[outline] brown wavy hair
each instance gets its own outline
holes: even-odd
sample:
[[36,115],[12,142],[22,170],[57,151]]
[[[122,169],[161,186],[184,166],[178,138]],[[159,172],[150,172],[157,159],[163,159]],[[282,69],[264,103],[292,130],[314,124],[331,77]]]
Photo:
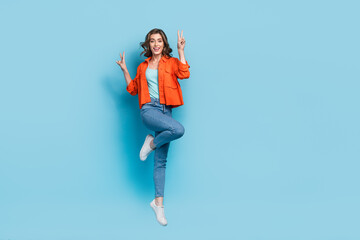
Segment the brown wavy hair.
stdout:
[[172,57],[172,53],[171,55],[172,50],[168,42],[166,35],[163,30],[157,28],[153,28],[155,29],[150,30],[148,34],[147,34],[145,38],[145,42],[140,42],[140,46],[144,49],[144,51],[140,53],[140,57],[143,53],[145,57],[150,57],[152,56],[152,52],[150,48],[150,36],[153,34],[159,33],[163,39],[164,45],[162,53],[163,57],[164,56]]

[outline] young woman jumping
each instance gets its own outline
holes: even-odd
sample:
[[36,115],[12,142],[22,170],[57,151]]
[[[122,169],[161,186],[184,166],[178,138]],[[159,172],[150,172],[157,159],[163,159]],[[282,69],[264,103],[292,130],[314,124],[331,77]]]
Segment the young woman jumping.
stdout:
[[185,41],[182,30],[180,35],[179,30],[177,44],[179,59],[171,56],[172,49],[170,47],[165,33],[160,29],[154,28],[145,36],[145,42],[140,43],[144,51],[139,55],[143,54],[148,58],[137,67],[136,77],[132,80],[127,69],[125,62],[125,51],[120,57],[120,61],[116,61],[123,71],[127,86],[127,91],[132,95],[138,94],[140,113],[144,125],[150,130],[155,132],[155,137],[150,134],[146,136],[144,143],[140,151],[140,160],[144,161],[151,152],[155,150],[154,161],[154,168],[153,177],[155,188],[155,197],[150,204],[156,215],[157,220],[161,225],[166,226],[167,222],[164,212],[163,197],[164,199],[165,172],[170,142],[183,136],[185,130],[181,123],[172,118],[172,109],[180,106],[184,104],[180,85],[177,79],[185,79],[190,77],[189,70],[190,66],[185,59],[184,51]]

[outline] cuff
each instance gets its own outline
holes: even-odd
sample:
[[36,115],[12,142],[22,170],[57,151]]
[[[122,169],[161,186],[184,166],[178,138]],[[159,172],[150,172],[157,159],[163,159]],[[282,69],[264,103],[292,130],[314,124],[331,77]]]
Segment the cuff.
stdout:
[[179,66],[178,64],[179,70],[185,71],[189,69],[187,68],[190,68],[190,66],[187,61],[188,60],[184,60],[187,62],[185,64],[183,63],[179,60],[178,63],[179,61]]
[[133,82],[131,82],[127,85],[126,90],[132,95],[136,95],[137,93],[137,92],[133,85]]

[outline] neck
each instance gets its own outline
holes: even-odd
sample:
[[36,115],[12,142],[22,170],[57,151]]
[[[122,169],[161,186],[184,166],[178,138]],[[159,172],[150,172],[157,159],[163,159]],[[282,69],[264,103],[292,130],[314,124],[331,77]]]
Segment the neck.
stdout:
[[161,54],[156,54],[158,55],[152,55],[152,56],[151,60],[156,62],[160,61],[160,60],[162,56]]

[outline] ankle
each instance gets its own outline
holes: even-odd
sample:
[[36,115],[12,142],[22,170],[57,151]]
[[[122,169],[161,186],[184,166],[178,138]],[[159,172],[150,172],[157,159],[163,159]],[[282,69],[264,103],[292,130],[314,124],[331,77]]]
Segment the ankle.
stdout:
[[156,147],[153,142],[152,140],[150,143],[150,147],[154,150]]
[[159,207],[163,207],[162,201],[157,199],[155,199],[155,205]]

